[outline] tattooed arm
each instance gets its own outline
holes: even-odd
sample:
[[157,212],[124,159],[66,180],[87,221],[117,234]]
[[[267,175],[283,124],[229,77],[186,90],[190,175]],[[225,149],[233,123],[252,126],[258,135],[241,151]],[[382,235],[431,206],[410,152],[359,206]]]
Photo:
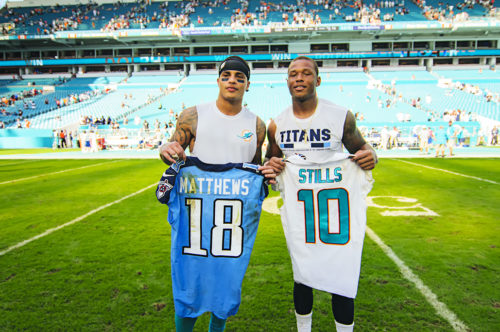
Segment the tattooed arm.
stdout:
[[378,161],[376,154],[374,150],[370,145],[366,143],[360,132],[356,126],[356,121],[354,115],[349,110],[346,115],[344,126],[343,136],[342,141],[344,145],[349,152],[354,154],[352,160],[356,162],[361,168],[365,170],[369,170],[373,169]]
[[175,132],[169,140],[169,142],[162,145],[159,150],[160,154],[160,157],[165,164],[170,165],[180,158],[185,160],[186,156],[184,151],[188,145],[191,151],[193,150],[196,134],[197,122],[198,120],[196,107],[191,107],[182,111],[177,121]]

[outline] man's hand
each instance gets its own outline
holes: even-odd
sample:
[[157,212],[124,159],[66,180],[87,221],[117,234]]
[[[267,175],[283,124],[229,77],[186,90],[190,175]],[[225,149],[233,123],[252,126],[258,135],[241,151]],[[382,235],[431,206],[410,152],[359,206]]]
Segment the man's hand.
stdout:
[[355,162],[364,170],[371,170],[374,168],[377,161],[374,151],[370,149],[368,150],[358,150],[351,159]]
[[282,172],[285,166],[285,162],[284,162],[283,158],[276,157],[272,157],[263,165],[265,166],[269,166],[273,169],[277,176]]
[[159,149],[160,157],[164,163],[170,165],[174,163],[178,160],[181,159],[186,160],[186,155],[183,148],[182,147],[178,142],[174,141],[175,142],[169,142],[162,145]]
[[262,166],[259,167],[259,171],[264,175],[269,184],[276,184],[276,179],[277,175],[273,168],[266,163]]

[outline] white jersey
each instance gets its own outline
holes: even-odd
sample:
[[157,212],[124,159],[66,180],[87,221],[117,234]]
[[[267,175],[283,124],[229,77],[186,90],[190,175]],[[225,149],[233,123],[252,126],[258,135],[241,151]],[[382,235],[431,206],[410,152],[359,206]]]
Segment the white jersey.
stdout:
[[202,161],[206,163],[216,164],[233,163],[240,163],[252,161],[256,153],[257,145],[257,116],[244,107],[236,116],[229,116],[222,113],[217,107],[215,102],[216,101],[196,106],[198,117],[198,122],[196,130],[196,138],[193,150],[190,155],[198,157]]
[[370,171],[364,171],[354,162],[347,158],[348,154],[336,153],[328,160],[316,163],[297,155],[288,158],[285,168],[278,178],[278,184],[284,204],[281,209],[281,218],[288,248],[291,257],[295,281],[313,288],[352,298],[356,296],[360,271],[361,258],[366,225],[366,198],[372,187],[373,180]]
[[298,153],[302,154],[317,161],[325,160],[331,156],[330,152],[334,153],[343,151],[342,141],[344,124],[347,112],[347,109],[320,98],[316,110],[312,116],[305,119],[298,119],[293,113],[292,105],[284,110],[279,116],[274,119],[276,126],[276,131],[275,138],[278,145],[286,157]]

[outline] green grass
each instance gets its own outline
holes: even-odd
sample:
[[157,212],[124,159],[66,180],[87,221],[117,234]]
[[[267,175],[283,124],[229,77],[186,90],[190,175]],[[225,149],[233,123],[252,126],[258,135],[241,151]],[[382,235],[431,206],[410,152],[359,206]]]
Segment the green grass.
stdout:
[[[25,245],[0,257],[0,330],[92,330],[174,331],[170,270],[170,228],[166,220],[167,208],[157,203],[153,187],[89,216],[78,222]],[[436,217],[424,216],[383,217],[381,209],[369,207],[368,224],[459,319],[474,331],[500,331],[500,325],[500,267],[499,242],[500,189],[498,185],[417,166],[393,159],[382,159],[374,172],[375,184],[370,196],[401,196],[414,198],[425,207],[440,215]],[[46,160],[42,161],[4,160],[0,162],[0,182],[19,181],[0,184],[2,195],[0,207],[0,251],[54,227],[70,221],[102,205],[112,202],[157,182],[165,167],[157,160]],[[279,216],[263,211],[253,253],[243,285],[242,300],[238,314],[228,320],[227,331],[296,331],[292,297],[292,271]],[[396,266],[373,241],[366,237],[356,308],[356,331],[453,331],[448,322],[439,316],[411,282],[404,279]],[[411,162],[500,182],[500,159],[412,159]],[[328,293],[315,292],[313,331],[333,331],[333,321]],[[199,317],[195,331],[207,331],[209,315]],[[386,205],[403,207],[406,203],[385,197],[379,200]]]
[[63,152],[80,151],[80,149],[76,148],[63,149],[41,148],[30,148],[28,149],[0,149],[0,155],[5,155],[26,154],[33,154],[46,153]]

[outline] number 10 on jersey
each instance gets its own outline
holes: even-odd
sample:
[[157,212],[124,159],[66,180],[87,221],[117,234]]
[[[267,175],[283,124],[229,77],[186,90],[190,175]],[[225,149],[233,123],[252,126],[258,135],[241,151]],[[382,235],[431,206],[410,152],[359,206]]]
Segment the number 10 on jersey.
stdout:
[[[333,189],[324,189],[319,191],[315,198],[313,190],[307,189],[302,189],[297,192],[298,200],[304,203],[305,235],[305,239],[306,243],[316,243],[316,225],[319,225],[319,238],[322,243],[329,244],[344,245],[348,243],[350,238],[350,229],[349,224],[350,220],[348,192],[343,188],[335,188]],[[315,205],[317,208],[317,215],[315,212]],[[318,215],[318,221],[315,220]]]

